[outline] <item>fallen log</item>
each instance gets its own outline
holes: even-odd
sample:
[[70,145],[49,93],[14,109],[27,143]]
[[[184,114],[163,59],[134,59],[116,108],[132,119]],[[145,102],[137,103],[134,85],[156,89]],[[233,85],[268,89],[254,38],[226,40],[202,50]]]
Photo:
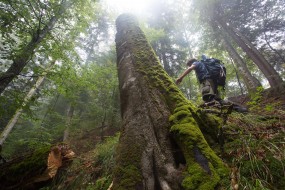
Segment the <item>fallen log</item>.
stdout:
[[37,150],[31,153],[26,154],[8,161],[0,165],[0,190],[19,189],[30,189],[28,190],[38,189],[48,184],[56,175],[59,168],[66,166],[71,161],[75,154],[66,144],[60,144],[53,146],[47,146]]

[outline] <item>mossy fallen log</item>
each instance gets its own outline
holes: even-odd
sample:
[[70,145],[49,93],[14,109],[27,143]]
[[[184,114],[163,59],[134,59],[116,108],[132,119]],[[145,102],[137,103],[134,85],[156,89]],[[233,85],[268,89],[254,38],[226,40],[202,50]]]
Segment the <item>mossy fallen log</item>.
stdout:
[[0,165],[0,190],[17,189],[38,189],[43,186],[50,182],[57,172],[58,168],[62,167],[67,162],[74,156],[74,154],[67,145],[62,144],[54,146],[46,146],[39,149],[35,151],[8,161]]

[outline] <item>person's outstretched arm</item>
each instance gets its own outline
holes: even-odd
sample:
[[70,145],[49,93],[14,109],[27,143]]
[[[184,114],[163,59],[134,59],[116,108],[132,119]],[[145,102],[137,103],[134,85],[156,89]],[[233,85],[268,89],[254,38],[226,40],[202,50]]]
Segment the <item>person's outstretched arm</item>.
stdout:
[[185,70],[183,74],[176,80],[176,84],[180,84],[185,76],[192,71],[195,67],[195,65],[191,65],[187,70]]

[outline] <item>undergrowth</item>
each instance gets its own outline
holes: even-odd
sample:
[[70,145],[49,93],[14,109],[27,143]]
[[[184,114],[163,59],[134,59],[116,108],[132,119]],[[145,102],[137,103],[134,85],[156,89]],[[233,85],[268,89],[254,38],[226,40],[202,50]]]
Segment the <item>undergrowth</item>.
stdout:
[[[225,151],[223,158],[229,165],[229,166],[235,173],[234,175],[237,179],[236,185],[238,185],[238,189],[249,190],[276,190],[283,189],[285,185],[285,111],[281,108],[285,105],[276,101],[269,103],[270,99],[265,102],[258,93],[258,96],[249,103],[250,108],[250,112],[246,114],[234,113],[229,115],[226,127],[224,130],[225,138]],[[106,139],[102,144],[97,144],[94,150],[82,155],[74,160],[71,167],[69,167],[65,174],[61,175],[62,177],[54,180],[53,185],[46,189],[76,189],[99,190],[107,190],[112,181],[112,170],[115,165],[114,155],[116,146],[120,135]]]
[[53,181],[49,187],[42,188],[41,190],[63,189],[66,190],[105,190],[109,187],[112,182],[112,170],[115,164],[115,160],[114,158],[116,145],[118,144],[119,137],[119,133],[113,137],[109,137],[102,142],[96,145],[95,149],[83,154],[78,157],[74,159],[70,167],[63,171],[60,171],[60,173]]
[[237,176],[239,183],[239,189],[258,190],[276,189],[277,190],[281,189],[285,187],[285,137],[285,128],[284,123],[285,119],[285,115],[283,110],[278,109],[279,103],[271,104],[270,108],[266,105],[253,103],[251,109],[250,113],[246,114],[232,113],[229,118],[227,127],[225,131],[226,140],[225,147],[226,152],[225,157],[231,168],[237,168]]

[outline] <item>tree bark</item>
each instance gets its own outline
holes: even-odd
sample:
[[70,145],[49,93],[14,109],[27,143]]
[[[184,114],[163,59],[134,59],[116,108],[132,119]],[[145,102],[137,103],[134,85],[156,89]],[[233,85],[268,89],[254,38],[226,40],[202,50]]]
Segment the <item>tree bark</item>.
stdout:
[[[156,57],[152,49],[138,25],[137,21],[132,15],[122,14],[116,21],[117,32],[116,37],[117,61],[121,102],[121,111],[123,123],[121,135],[117,150],[116,165],[113,182],[113,189],[145,189],[149,190],[188,189],[214,189],[220,183],[221,179],[228,175],[228,169],[221,160],[209,146],[204,138],[215,140],[220,124],[216,118],[208,116],[196,108],[188,101],[163,69]],[[204,136],[201,131],[206,135]]]
[[220,25],[235,41],[244,51],[252,60],[258,67],[267,79],[271,87],[275,87],[279,86],[283,83],[282,79],[276,71],[260,53],[253,45],[250,41],[237,30],[231,26],[226,24],[221,18],[217,18],[217,21]]
[[234,61],[237,66],[238,70],[241,75],[249,93],[255,93],[257,88],[257,87],[261,86],[261,83],[253,76],[252,75],[246,65],[246,64],[240,56],[236,51],[232,45],[228,40],[226,36],[225,36],[223,40],[223,44],[225,48]]
[[41,74],[43,75],[39,77],[35,84],[30,90],[29,92],[24,99],[23,103],[21,108],[17,109],[15,113],[6,126],[1,134],[0,139],[0,146],[2,146],[6,139],[9,134],[17,122],[19,118],[23,111],[23,107],[29,102],[37,90],[44,80],[48,72],[52,67],[55,63],[56,62],[52,62],[52,64]]
[[61,7],[59,9],[58,13],[50,19],[43,29],[39,29],[39,28],[35,31],[31,37],[31,41],[25,46],[23,48],[13,59],[13,63],[12,64],[6,72],[2,73],[0,73],[0,94],[2,93],[13,79],[18,76],[23,69],[27,64],[32,57],[35,49],[43,40],[47,35],[54,27],[54,26],[66,8],[66,3],[62,3]]

